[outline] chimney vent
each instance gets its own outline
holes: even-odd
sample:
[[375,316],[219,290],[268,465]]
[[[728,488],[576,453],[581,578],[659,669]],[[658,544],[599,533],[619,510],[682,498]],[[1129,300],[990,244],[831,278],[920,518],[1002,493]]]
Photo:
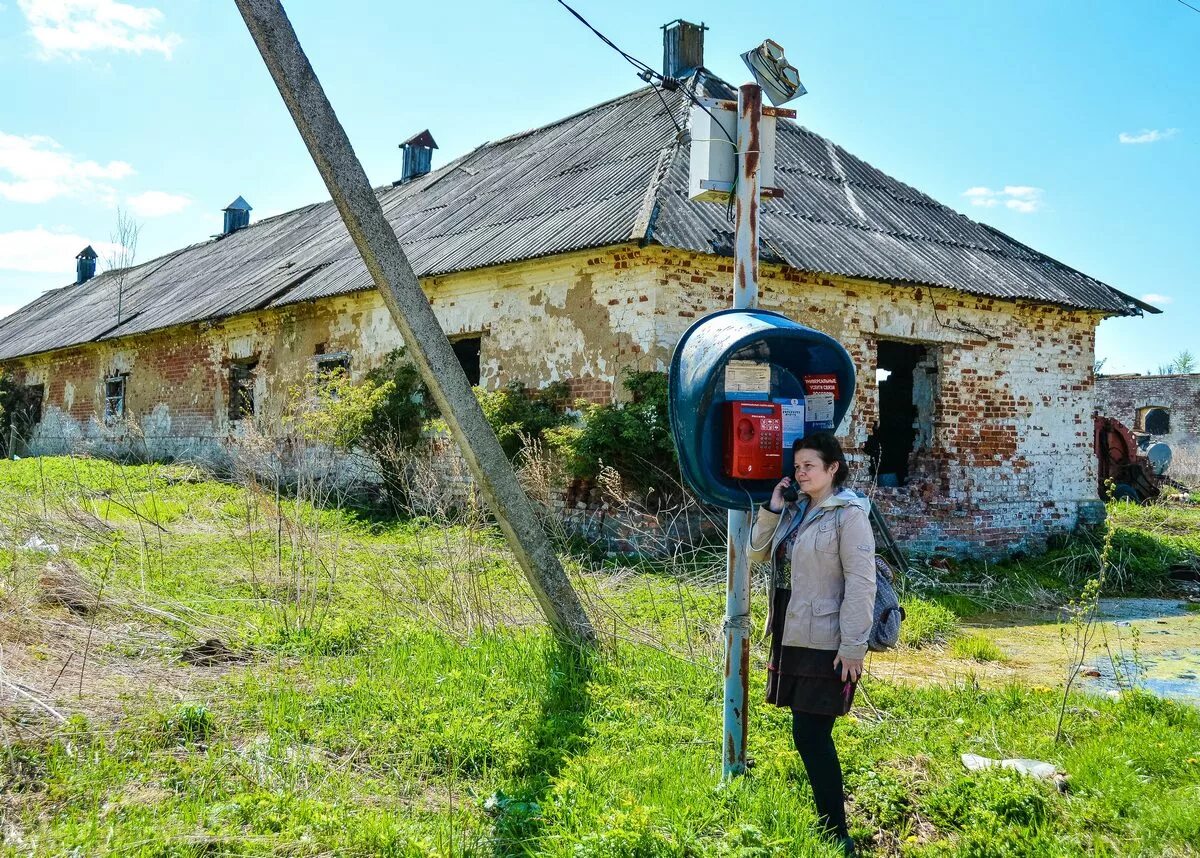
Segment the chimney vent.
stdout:
[[92,247],[88,245],[76,256],[77,264],[77,274],[76,285],[81,284],[93,278],[95,274],[97,255]]
[[708,29],[703,23],[698,25],[679,19],[663,25],[663,73],[665,77],[681,79],[704,66],[704,31]]
[[248,225],[252,207],[239,195],[235,200],[224,209],[224,226],[222,235],[228,235]]
[[425,130],[399,145],[403,153],[402,175],[400,179],[392,184],[394,186],[402,184],[431,172],[432,150],[438,148],[429,130]]

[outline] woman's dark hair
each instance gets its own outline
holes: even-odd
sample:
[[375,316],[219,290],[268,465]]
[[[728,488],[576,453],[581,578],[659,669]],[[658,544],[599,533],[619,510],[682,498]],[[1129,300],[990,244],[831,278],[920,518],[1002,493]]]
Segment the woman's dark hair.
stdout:
[[841,488],[845,483],[848,477],[848,467],[845,455],[840,444],[832,432],[822,431],[794,440],[792,448],[793,456],[801,450],[806,449],[816,451],[826,466],[836,462],[838,467],[833,477],[833,484],[835,488]]

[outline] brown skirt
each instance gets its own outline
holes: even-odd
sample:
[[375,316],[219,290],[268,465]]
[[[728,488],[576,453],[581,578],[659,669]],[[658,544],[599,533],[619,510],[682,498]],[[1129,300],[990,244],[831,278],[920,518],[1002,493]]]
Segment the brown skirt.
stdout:
[[837,716],[848,714],[852,705],[857,683],[842,681],[839,670],[833,668],[836,651],[782,645],[784,622],[791,593],[790,589],[776,588],[774,598],[767,683],[766,701],[774,705],[808,713]]

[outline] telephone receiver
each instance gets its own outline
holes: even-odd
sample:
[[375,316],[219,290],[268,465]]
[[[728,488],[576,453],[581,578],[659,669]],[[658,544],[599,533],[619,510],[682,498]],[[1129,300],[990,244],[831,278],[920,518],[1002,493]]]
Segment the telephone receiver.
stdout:
[[799,492],[793,480],[785,489],[782,494],[783,499],[788,503],[794,503],[798,501],[799,497]]

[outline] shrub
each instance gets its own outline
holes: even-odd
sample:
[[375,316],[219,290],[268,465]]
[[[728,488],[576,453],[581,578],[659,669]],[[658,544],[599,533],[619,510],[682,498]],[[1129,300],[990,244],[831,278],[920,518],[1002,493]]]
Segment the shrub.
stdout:
[[386,404],[395,388],[395,382],[389,379],[381,383],[368,379],[355,385],[344,370],[340,369],[326,376],[309,373],[303,385],[291,390],[284,423],[306,441],[345,450],[359,443],[377,411]]
[[640,488],[668,492],[678,484],[677,458],[669,427],[667,381],[665,374],[654,372],[628,372],[622,384],[631,395],[631,401],[607,405],[585,406],[580,424],[560,427],[546,434],[549,445],[563,456],[570,474],[579,478],[596,478],[602,466],[612,467],[631,483]]
[[390,384],[388,394],[376,402],[369,418],[363,425],[360,437],[365,446],[376,456],[393,456],[395,451],[414,447],[420,439],[425,423],[438,413],[415,365],[408,359],[404,347],[388,353],[383,364],[367,374],[366,381],[381,389]]
[[567,386],[563,383],[555,383],[537,391],[531,391],[518,382],[513,382],[497,391],[486,391],[476,387],[476,395],[485,416],[495,432],[502,448],[510,459],[514,459],[527,443],[542,440],[546,432],[567,423],[570,419],[563,411],[562,406],[567,395]]

